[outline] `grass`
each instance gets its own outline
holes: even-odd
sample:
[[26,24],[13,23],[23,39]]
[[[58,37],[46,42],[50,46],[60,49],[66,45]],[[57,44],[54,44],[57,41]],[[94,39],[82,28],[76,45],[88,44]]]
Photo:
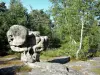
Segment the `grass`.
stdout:
[[6,56],[2,57],[5,58],[17,57],[16,55],[8,55]]
[[76,62],[75,55],[75,50],[69,50],[60,48],[58,49],[50,49],[42,52],[40,56],[40,59],[44,60],[48,60],[53,58],[54,57],[66,56],[70,56],[71,58],[71,60],[75,60]]
[[31,68],[30,67],[25,65],[25,66],[18,67],[16,70],[16,72],[29,72],[33,69]]
[[[3,63],[0,64],[0,68],[9,67],[9,66],[20,66],[20,65],[23,65],[23,62],[20,61],[20,60],[2,61]],[[1,62],[1,61],[0,62]]]
[[95,55],[95,56],[100,57],[100,51],[97,51]]
[[47,60],[50,59],[54,57],[64,56],[68,56],[67,52],[65,50],[59,49],[55,49],[51,50],[43,51],[40,56],[40,60],[41,59]]
[[0,60],[3,60],[1,59],[6,60],[11,58],[15,58],[20,59],[20,53],[15,53],[17,54],[14,54],[3,56],[0,57]]
[[12,65],[10,64],[18,65],[22,65],[24,63],[19,60],[11,60],[13,61],[8,61],[7,64]]
[[10,58],[14,58],[12,57],[18,58],[18,56],[16,55],[5,55],[7,56],[0,57],[0,60]]
[[6,55],[8,56],[1,57],[0,60],[0,68],[2,68],[14,66],[20,66],[22,67],[17,67],[16,70],[16,72],[29,72],[33,69],[29,67],[25,65],[26,66],[21,66],[25,64],[18,59],[11,60],[7,60],[7,59],[15,57],[18,58],[17,55]]
[[22,64],[24,63],[19,60],[18,59],[17,55],[6,55],[8,56],[1,57],[0,60],[0,68],[8,67],[13,66],[17,66],[24,65]]

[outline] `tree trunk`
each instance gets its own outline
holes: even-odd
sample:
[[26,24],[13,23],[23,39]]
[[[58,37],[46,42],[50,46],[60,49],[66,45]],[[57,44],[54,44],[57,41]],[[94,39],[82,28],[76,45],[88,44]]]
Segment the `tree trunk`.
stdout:
[[83,34],[84,22],[84,18],[82,16],[82,25],[81,32],[80,43],[79,47],[76,53],[76,59],[79,59],[79,53],[81,50],[82,46]]

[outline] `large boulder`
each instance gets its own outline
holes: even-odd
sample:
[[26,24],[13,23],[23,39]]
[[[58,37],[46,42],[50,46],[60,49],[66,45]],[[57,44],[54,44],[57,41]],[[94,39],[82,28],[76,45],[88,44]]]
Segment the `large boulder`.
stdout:
[[15,51],[24,51],[28,49],[26,47],[20,48],[19,46],[23,45],[25,43],[28,33],[28,29],[23,26],[19,25],[13,25],[13,27],[12,25],[8,31],[7,30],[7,35],[8,41],[12,50]]
[[48,38],[47,36],[40,36],[40,32],[38,31],[28,31],[30,30],[25,27],[21,25],[14,25],[12,26],[11,26],[9,30],[7,32],[7,36],[9,44],[12,50],[18,52],[22,52],[21,55],[21,60],[25,62],[32,62],[39,61],[40,53],[42,51],[46,49],[47,48],[47,44]]

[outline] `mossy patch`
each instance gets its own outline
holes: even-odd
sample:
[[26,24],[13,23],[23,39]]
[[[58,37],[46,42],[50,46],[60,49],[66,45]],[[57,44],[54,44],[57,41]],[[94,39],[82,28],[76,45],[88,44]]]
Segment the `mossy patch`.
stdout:
[[92,69],[90,70],[98,75],[100,75],[100,68],[94,68]]
[[83,68],[85,67],[81,66],[73,66],[70,68],[72,68],[78,71],[82,69]]
[[91,65],[96,66],[98,63],[94,61],[88,61]]
[[24,65],[25,66],[18,67],[16,70],[16,72],[29,72],[33,69],[28,66]]

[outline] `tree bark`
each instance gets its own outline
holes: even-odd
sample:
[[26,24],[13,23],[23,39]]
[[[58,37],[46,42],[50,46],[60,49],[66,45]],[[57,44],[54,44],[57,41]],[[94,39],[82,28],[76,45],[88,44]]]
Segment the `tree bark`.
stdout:
[[80,43],[79,47],[76,53],[76,59],[79,59],[79,53],[81,50],[82,46],[83,34],[84,22],[84,18],[82,16],[82,25],[81,32]]

